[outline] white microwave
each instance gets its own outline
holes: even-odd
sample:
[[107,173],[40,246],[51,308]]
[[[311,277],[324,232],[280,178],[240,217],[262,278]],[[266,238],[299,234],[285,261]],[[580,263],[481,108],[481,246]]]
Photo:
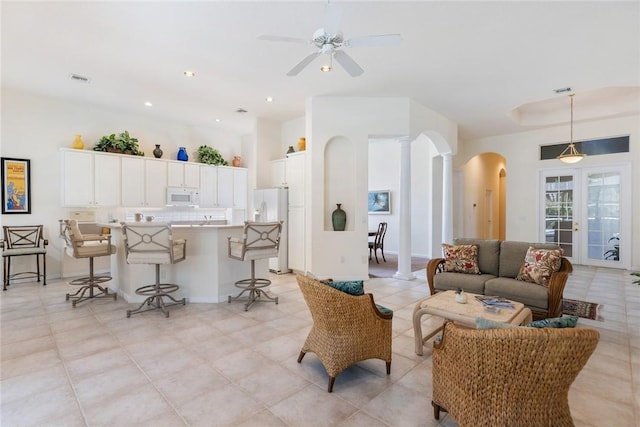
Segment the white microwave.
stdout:
[[167,187],[167,191],[166,204],[169,206],[199,206],[199,188],[177,187]]

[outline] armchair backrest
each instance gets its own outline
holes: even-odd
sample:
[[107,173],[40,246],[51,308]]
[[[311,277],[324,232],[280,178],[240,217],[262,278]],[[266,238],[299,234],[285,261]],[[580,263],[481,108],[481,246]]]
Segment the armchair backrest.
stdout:
[[138,222],[134,223],[122,223],[123,239],[125,246],[127,264],[172,264],[185,258],[185,252],[181,250],[178,254],[174,249],[174,245],[172,231],[170,224],[161,222]]
[[40,247],[43,240],[42,235],[43,225],[35,225],[33,226],[3,226],[3,231],[4,237],[3,241],[4,249],[19,249],[36,248]]
[[539,329],[529,328],[479,330],[465,328],[448,321],[445,326],[440,343],[434,344],[433,357],[433,401],[446,409],[460,425],[518,425],[522,414],[528,414],[527,422],[531,425],[565,425],[566,419],[571,420],[567,399],[569,388],[597,346],[599,335],[597,330],[590,328]]
[[368,319],[373,321],[380,317],[371,294],[357,295],[352,295],[336,289],[309,277],[297,274],[297,280],[304,298],[308,306],[314,322],[314,326],[338,335],[345,335],[350,328],[360,333],[368,328],[364,324]]

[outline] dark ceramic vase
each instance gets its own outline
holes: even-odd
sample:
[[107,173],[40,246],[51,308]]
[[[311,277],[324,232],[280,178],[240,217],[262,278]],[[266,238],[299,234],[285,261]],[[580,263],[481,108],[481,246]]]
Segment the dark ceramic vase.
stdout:
[[161,158],[163,154],[163,152],[161,149],[159,144],[156,144],[155,147],[156,147],[153,151],[154,157],[157,158]]
[[334,231],[344,231],[346,226],[346,212],[341,208],[341,204],[337,204],[337,209],[334,210],[332,214],[332,222]]
[[186,151],[185,147],[180,147],[178,152],[177,155],[177,160],[184,161],[188,161],[188,155]]

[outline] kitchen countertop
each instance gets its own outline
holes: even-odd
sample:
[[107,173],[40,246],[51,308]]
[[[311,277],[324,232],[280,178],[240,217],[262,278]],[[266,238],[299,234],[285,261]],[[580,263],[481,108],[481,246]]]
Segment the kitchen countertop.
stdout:
[[[226,224],[216,223],[216,221],[206,221],[174,221],[170,222],[171,228],[230,228],[243,227],[245,224]],[[97,225],[104,227],[108,227],[121,230],[122,226],[120,222],[115,222],[111,223],[101,223]]]

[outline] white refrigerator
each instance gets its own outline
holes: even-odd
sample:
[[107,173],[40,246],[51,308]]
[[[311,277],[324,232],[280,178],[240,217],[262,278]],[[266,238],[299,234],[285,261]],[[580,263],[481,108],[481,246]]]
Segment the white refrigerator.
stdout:
[[283,221],[278,257],[269,258],[269,269],[273,272],[279,274],[287,273],[291,271],[288,267],[288,189],[284,188],[268,188],[264,189],[255,189],[253,196],[254,220],[260,222],[279,221]]

